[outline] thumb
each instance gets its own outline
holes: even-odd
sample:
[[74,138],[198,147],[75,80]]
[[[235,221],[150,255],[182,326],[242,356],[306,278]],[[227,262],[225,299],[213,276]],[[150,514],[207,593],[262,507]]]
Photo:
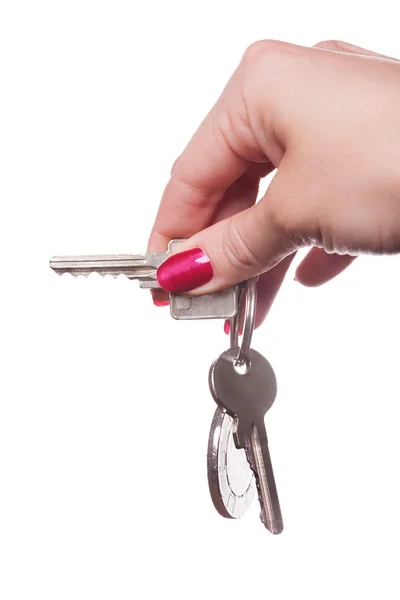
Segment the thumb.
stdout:
[[285,232],[286,226],[282,223],[281,212],[273,208],[282,204],[272,201],[272,188],[276,187],[271,184],[267,193],[261,201],[250,208],[219,222],[196,234],[179,247],[179,252],[168,258],[157,270],[157,279],[162,288],[173,293],[184,293],[191,292],[191,295],[202,295],[220,290],[250,278],[270,269],[296,249],[290,237]]

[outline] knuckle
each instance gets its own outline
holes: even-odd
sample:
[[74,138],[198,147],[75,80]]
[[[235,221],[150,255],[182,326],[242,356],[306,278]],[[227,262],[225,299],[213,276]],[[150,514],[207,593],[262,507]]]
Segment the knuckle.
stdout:
[[224,232],[224,237],[222,245],[224,249],[225,259],[228,267],[236,271],[241,274],[249,272],[253,272],[259,270],[261,271],[263,267],[261,259],[258,257],[249,241],[249,236],[243,231],[241,226],[242,220],[237,218],[231,218]]
[[316,243],[320,236],[319,227],[315,220],[311,218],[306,212],[302,212],[296,200],[292,200],[289,193],[286,197],[283,193],[275,194],[272,186],[268,199],[263,205],[264,214],[263,219],[268,224],[268,228],[273,232],[276,237],[285,241],[285,246],[294,249],[308,245],[313,239]]
[[281,53],[282,49],[286,44],[282,42],[277,41],[267,39],[269,40],[259,40],[251,44],[245,51],[242,59],[242,63],[244,66],[248,66],[252,67],[255,63],[256,64],[261,60],[272,55],[276,56],[277,54]]
[[283,200],[282,195],[275,195],[271,184],[267,201],[262,203],[262,205],[264,212],[264,217],[273,231],[275,231],[278,235],[286,237],[288,235],[294,232],[295,228],[291,214],[288,210],[286,204]]
[[238,84],[241,91],[242,100],[248,114],[251,114],[253,123],[258,120],[262,121],[268,104],[270,112],[275,111],[274,107],[277,103],[276,82],[281,76],[282,71],[286,70],[288,63],[286,58],[292,55],[294,46],[288,43],[272,40],[260,40],[252,44],[246,49],[241,62],[235,74],[235,80]]

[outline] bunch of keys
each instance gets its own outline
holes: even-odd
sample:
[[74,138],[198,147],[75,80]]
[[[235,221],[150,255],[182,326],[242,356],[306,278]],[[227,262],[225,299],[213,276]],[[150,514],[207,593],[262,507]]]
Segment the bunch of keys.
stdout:
[[[209,379],[211,393],[218,406],[215,413],[210,432],[208,448],[208,479],[211,496],[215,507],[223,517],[238,518],[248,509],[257,488],[261,509],[261,519],[267,529],[276,535],[284,529],[269,452],[264,420],[264,416],[274,402],[276,394],[276,378],[271,366],[263,356],[251,348],[251,340],[254,327],[256,304],[256,279],[251,279],[244,285],[237,285],[222,291],[202,296],[192,297],[170,294],[170,314],[177,319],[193,319],[222,318],[231,320],[230,339],[230,349],[225,352],[211,365]],[[92,272],[115,277],[124,275],[131,279],[138,279],[142,288],[160,288],[156,275],[158,267],[174,252],[183,240],[172,240],[166,252],[140,255],[68,256],[51,258],[50,267],[59,275],[67,274],[88,276]],[[241,348],[238,343],[238,334],[241,305],[245,298],[244,332]]]
[[[239,312],[231,319],[230,336],[230,349],[224,352],[212,363],[209,373],[209,384],[211,393],[218,406],[215,412],[210,431],[208,447],[208,478],[210,493],[216,510],[223,516],[229,518],[240,518],[249,507],[257,489],[261,509],[260,518],[267,529],[274,534],[280,534],[284,528],[269,450],[264,418],[274,402],[277,391],[276,377],[270,363],[259,353],[250,347],[254,325],[256,308],[257,278],[248,280],[246,291],[240,289]],[[242,344],[239,348],[238,335],[241,302],[245,296],[245,304],[244,327]]]

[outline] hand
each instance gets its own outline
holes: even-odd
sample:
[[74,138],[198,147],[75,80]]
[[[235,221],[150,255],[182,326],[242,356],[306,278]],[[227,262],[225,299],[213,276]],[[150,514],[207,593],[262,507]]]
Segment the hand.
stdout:
[[[258,324],[265,318],[296,250],[304,246],[314,246],[297,268],[296,279],[306,285],[320,285],[342,271],[359,253],[394,253],[400,251],[400,62],[341,42],[325,42],[311,48],[263,40],[251,46],[217,102],[203,122],[176,163],[162,199],[149,242],[149,251],[164,251],[170,238],[189,238],[178,254],[165,261],[158,271],[159,282],[166,291],[202,294],[218,290],[259,274]],[[259,180],[275,169],[276,173],[264,197],[256,203]]]

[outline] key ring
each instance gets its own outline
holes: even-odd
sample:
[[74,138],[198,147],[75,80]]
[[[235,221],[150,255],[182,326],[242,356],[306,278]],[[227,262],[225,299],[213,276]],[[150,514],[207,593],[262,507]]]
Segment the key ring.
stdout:
[[[248,355],[251,345],[252,336],[254,329],[257,299],[257,284],[258,276],[247,280],[245,288],[241,287],[239,294],[239,306],[237,314],[230,320],[230,342],[231,348],[239,348],[239,351],[235,361],[235,366],[242,366],[248,362]],[[243,338],[241,346],[239,347],[239,325],[244,293],[246,297]]]

